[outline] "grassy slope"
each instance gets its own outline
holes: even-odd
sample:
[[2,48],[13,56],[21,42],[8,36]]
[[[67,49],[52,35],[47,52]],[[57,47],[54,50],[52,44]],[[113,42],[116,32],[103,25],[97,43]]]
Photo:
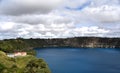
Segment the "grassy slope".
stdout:
[[[43,71],[40,72],[39,70],[39,73],[50,73],[50,71],[47,65],[43,59],[38,59],[35,57],[31,55],[28,55],[24,57],[20,57],[12,58],[7,57],[5,53],[1,51],[0,52],[0,64],[1,64],[7,68],[5,69],[10,69],[11,70],[13,66],[16,66],[17,68],[16,72],[13,73],[23,73],[25,72],[23,72],[26,67],[27,70],[26,66],[31,63],[29,62],[32,61],[32,63],[36,63],[33,61],[37,61],[37,63],[38,61],[37,65],[41,66],[39,65],[46,64],[46,67],[42,69],[38,69],[41,70]],[[11,73],[13,72],[7,72],[9,71],[5,72],[1,72],[0,70],[0,73]],[[42,62],[38,62],[39,60]],[[37,69],[39,68],[35,68]],[[26,73],[28,73],[27,71]],[[30,71],[29,73],[31,73]],[[34,67],[34,66],[33,65],[33,67]]]
[[13,67],[11,66],[15,64],[15,63],[12,58],[7,57],[5,53],[1,51],[0,52],[0,63],[7,66],[8,68]]

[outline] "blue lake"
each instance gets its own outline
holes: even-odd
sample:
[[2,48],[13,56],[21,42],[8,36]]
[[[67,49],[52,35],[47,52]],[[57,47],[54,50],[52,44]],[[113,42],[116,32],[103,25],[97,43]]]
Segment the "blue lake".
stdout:
[[44,58],[45,60],[48,64],[52,72],[53,73],[120,73],[120,50],[116,49],[101,49],[97,48],[93,49],[73,48],[39,48],[35,49],[37,53],[36,57],[37,56],[39,58]]

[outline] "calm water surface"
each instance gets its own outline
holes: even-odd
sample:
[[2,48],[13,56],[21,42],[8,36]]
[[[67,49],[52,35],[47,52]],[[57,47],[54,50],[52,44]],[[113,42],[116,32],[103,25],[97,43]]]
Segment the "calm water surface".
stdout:
[[97,49],[99,48],[94,49],[90,49],[74,48],[39,48],[34,50],[38,51],[37,52],[37,57],[40,58],[41,58],[41,57],[45,59],[45,60],[48,64],[52,72],[53,73],[120,73],[120,50],[114,49]]

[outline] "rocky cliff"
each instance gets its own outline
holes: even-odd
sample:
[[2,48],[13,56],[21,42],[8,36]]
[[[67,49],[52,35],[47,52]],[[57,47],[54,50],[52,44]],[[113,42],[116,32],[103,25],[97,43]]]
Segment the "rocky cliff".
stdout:
[[40,47],[38,48],[47,47],[72,47],[87,48],[120,48],[120,38],[108,38],[92,37],[75,37],[73,38],[65,38],[49,39],[42,39],[36,38],[38,39],[31,39],[33,38],[29,39],[17,38],[17,39],[1,40],[0,43],[0,50],[7,52],[13,51],[17,51],[18,49],[18,51],[23,50],[27,51],[27,50],[29,51],[30,49]]
[[[107,38],[93,37],[73,37],[75,38],[71,38],[57,39],[28,39],[24,40],[26,41],[30,44],[31,44],[32,47],[76,47],[91,48],[120,48],[120,38]],[[29,43],[31,42],[34,44]]]

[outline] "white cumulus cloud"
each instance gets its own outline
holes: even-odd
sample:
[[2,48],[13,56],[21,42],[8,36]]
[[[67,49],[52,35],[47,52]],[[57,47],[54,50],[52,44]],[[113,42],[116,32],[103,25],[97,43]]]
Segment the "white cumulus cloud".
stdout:
[[84,13],[90,17],[93,18],[98,21],[104,23],[118,22],[120,22],[120,10],[119,6],[113,6],[105,5],[101,5],[103,6],[95,7],[89,7],[85,8]]
[[11,38],[21,37],[26,38],[61,38],[72,37],[77,36],[75,37],[82,36],[90,36],[109,37],[120,37],[120,0],[48,0],[50,1],[46,0],[1,0],[0,3],[0,39]]

